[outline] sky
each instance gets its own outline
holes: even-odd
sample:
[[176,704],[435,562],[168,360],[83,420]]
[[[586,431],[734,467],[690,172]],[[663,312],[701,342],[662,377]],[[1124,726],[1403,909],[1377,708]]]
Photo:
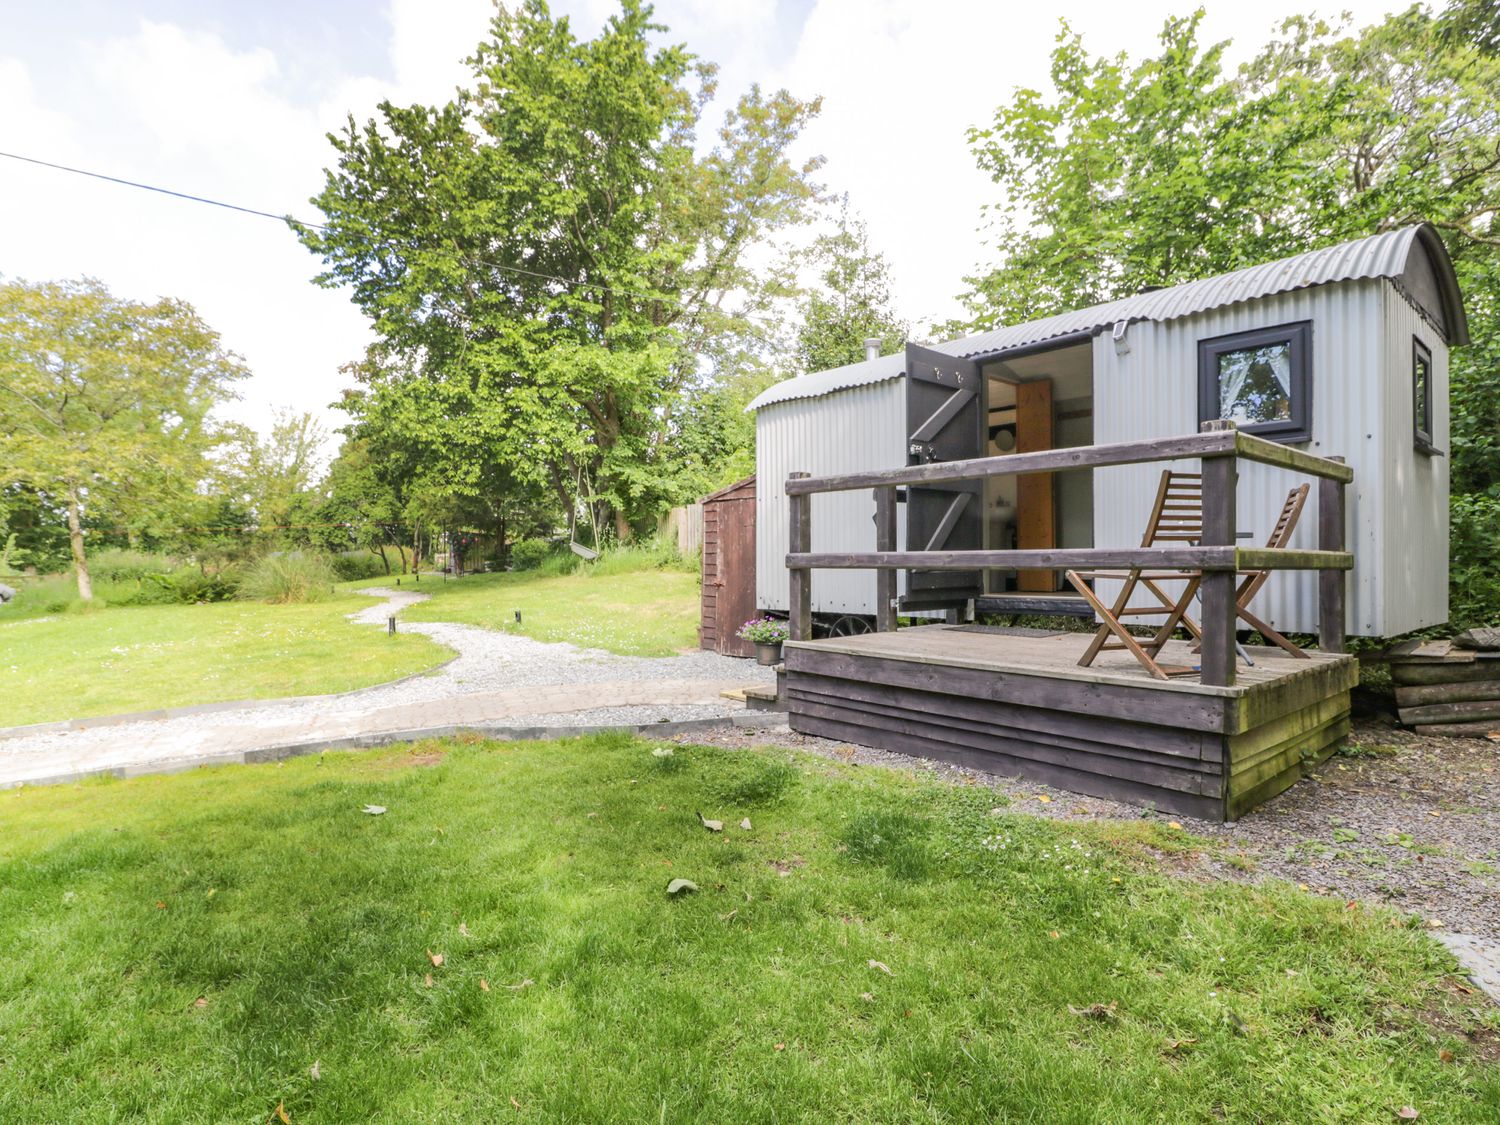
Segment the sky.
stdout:
[[[333,154],[326,136],[352,115],[363,123],[385,97],[404,104],[441,102],[468,77],[462,61],[488,29],[491,0],[80,0],[0,0],[0,151],[68,164],[279,214],[318,218],[310,204]],[[822,181],[831,192],[846,192],[892,266],[897,311],[919,328],[957,312],[963,277],[989,260],[980,231],[984,203],[998,201],[999,188],[974,166],[965,131],[990,119],[1017,87],[1047,89],[1048,54],[1065,17],[1095,53],[1150,54],[1164,18],[1190,11],[1196,0],[1023,4],[1002,0],[813,0],[755,3],[718,0],[660,0],[655,11],[675,42],[720,65],[720,98],[711,119],[752,83],[824,99],[822,115],[804,132],[801,155],[823,155]],[[93,276],[130,298],[178,297],[190,301],[254,373],[228,414],[265,430],[278,408],[316,412],[332,428],[344,419],[331,405],[347,381],[338,369],[362,354],[370,333],[345,293],[313,284],[319,263],[278,223],[0,158],[0,277],[37,280]],[[1288,14],[1350,12],[1362,26],[1405,4],[1381,0],[1339,0],[1311,10],[1305,0],[1205,0],[1204,41],[1231,40],[1230,63],[1248,58]],[[553,9],[591,36],[614,8],[614,0],[554,0]]]

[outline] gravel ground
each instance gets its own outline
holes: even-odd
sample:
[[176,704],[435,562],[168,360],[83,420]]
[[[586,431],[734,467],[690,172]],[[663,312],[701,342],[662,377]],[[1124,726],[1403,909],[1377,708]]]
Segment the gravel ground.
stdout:
[[[440,701],[476,693],[528,687],[628,681],[731,680],[747,684],[773,682],[773,672],[748,661],[701,650],[663,658],[630,657],[452,623],[401,621],[401,630],[422,633],[456,652],[456,658],[433,673],[340,695],[269,702],[251,707],[0,739],[0,761],[8,754],[55,751],[86,752],[92,747],[107,747],[148,728],[153,738],[197,740],[207,731],[276,726],[301,717],[356,715],[396,705]],[[647,722],[729,716],[742,708],[727,699],[722,706],[621,707],[515,717],[515,725],[580,725],[610,722]],[[350,616],[355,623],[383,628],[389,615],[428,596],[372,586],[362,592],[383,600]]]
[[1015,811],[1067,821],[1153,817],[1176,821],[1210,843],[1184,863],[1173,857],[1174,870],[1189,877],[1252,880],[1277,877],[1338,898],[1380,903],[1420,916],[1436,929],[1466,933],[1496,943],[1500,935],[1500,742],[1429,737],[1403,730],[1384,717],[1357,721],[1350,753],[1332,756],[1313,775],[1235,823],[1218,824],[1083,796],[1015,778],[1005,778],[894,753],[785,732],[730,730],[683,735],[680,741],[734,746],[768,744],[802,749],[848,762],[922,771],[960,783],[986,784],[1009,797]]

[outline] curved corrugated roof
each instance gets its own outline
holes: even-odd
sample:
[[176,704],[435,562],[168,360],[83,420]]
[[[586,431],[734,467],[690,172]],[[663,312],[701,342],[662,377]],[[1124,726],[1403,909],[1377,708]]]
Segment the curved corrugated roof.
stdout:
[[[1454,344],[1467,343],[1467,332],[1449,259],[1438,235],[1430,225],[1419,224],[1229,273],[1135,295],[1091,307],[933,345],[931,349],[954,356],[991,355],[1085,332],[1096,332],[1120,322],[1165,321],[1263,297],[1329,283],[1374,278],[1401,279],[1416,242],[1421,242],[1436,266],[1451,321],[1449,336]],[[905,356],[899,353],[789,380],[769,387],[748,405],[750,410],[793,399],[822,396],[842,389],[904,376]]]

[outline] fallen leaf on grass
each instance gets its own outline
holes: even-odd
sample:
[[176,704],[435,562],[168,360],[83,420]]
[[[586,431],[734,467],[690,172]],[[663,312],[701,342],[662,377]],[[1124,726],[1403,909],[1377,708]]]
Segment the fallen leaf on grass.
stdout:
[[867,1002],[872,1002],[875,1000],[875,996],[869,992],[863,992],[859,995],[861,999]]
[[290,1125],[291,1120],[286,1111],[283,1102],[279,1102],[273,1114],[272,1120],[281,1122],[284,1125]]
[[481,991],[488,993],[490,990],[490,985],[486,979],[480,978],[479,985]]
[[434,952],[429,949],[426,952],[429,960],[434,967],[441,967],[445,959],[443,954]]
[[1168,1040],[1164,1047],[1164,1051],[1168,1053],[1175,1053],[1184,1048],[1193,1045],[1199,1041],[1194,1037],[1185,1037],[1180,1039]]
[[518,1100],[512,1095],[509,1100],[515,1110],[520,1111],[522,1107]]
[[776,1043],[774,1046],[774,1050],[778,1051],[782,1051],[786,1048],[784,1043]]
[[430,988],[434,986],[434,979],[430,973],[427,973],[424,978],[424,986]]
[[702,826],[710,832],[722,832],[724,826],[722,821],[706,819],[700,811],[696,813]]
[[1116,1018],[1117,1001],[1112,1001],[1107,1004],[1097,1002],[1083,1007],[1077,1007],[1071,1004],[1067,1005],[1069,1012],[1078,1017],[1102,1020],[1112,1020]]
[[461,922],[458,927],[458,931],[462,936],[467,937],[471,936],[465,923]]
[[1042,803],[1050,803],[1051,797],[1047,795],[1037,795],[1035,799]]
[[369,815],[381,815],[387,812],[387,807],[370,804],[364,805],[362,811]]
[[1454,1056],[1453,1052],[1447,1049],[1440,1049],[1438,1053],[1439,1061],[1445,1063],[1450,1063],[1454,1061]]
[[729,913],[719,915],[721,920],[727,922],[731,921],[738,915],[738,909],[736,908],[728,912]]
[[1181,830],[1182,826],[1180,822],[1171,821],[1167,824],[1170,829],[1174,829]]
[[1056,930],[1051,930],[1048,935],[1050,939],[1057,940],[1060,938],[1060,933]]
[[193,1003],[194,1007],[201,1010],[208,1006],[208,1002],[207,998],[203,996],[199,996]]
[[670,881],[665,892],[670,896],[675,897],[695,892],[700,888],[690,880],[682,878],[677,878]]
[[868,961],[868,968],[885,973],[887,975],[893,975],[891,970],[888,965],[877,960],[872,959]]
[[748,831],[752,829],[752,821],[747,817],[740,822],[739,827],[744,830]]
[[525,978],[520,983],[504,986],[506,989],[514,991],[521,990],[533,986],[535,982],[529,978]]
[[1396,1116],[1403,1120],[1414,1120],[1418,1119],[1420,1115],[1418,1110],[1411,1106],[1404,1106],[1396,1111]]
[[310,1069],[309,1073],[311,1078],[315,1081],[320,1080],[321,1075],[320,1070],[320,1062],[316,1059]]

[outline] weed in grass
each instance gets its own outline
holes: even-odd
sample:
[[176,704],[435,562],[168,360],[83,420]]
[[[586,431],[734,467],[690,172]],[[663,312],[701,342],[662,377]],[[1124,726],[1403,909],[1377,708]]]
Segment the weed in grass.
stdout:
[[932,857],[928,840],[930,824],[906,811],[883,809],[856,813],[844,828],[840,838],[848,856],[854,862],[877,864],[885,867],[902,879],[913,880],[925,879],[932,869]]
[[1355,759],[1373,759],[1394,757],[1400,754],[1400,747],[1389,744],[1365,743],[1348,741],[1336,751],[1340,757]]

